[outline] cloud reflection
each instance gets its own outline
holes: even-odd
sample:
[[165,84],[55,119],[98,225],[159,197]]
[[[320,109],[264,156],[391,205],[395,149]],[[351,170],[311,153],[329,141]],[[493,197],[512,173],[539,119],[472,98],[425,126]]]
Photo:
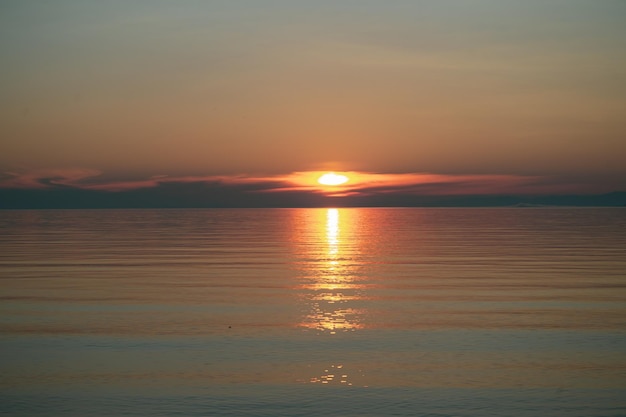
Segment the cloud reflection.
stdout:
[[338,332],[353,331],[362,327],[363,309],[355,307],[355,302],[362,299],[362,286],[358,281],[359,264],[356,260],[358,253],[358,243],[354,221],[349,210],[332,208],[316,211],[316,215],[307,222],[308,235],[313,240],[306,245],[311,252],[306,255],[305,277],[306,281],[302,288],[306,290],[305,298],[309,304],[309,308],[300,325],[307,328],[313,329],[333,335]]

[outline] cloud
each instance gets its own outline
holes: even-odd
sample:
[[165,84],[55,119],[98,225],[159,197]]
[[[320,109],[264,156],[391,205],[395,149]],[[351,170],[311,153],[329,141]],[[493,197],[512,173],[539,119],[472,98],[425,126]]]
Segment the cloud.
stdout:
[[341,172],[351,179],[343,185],[330,188],[322,186],[316,182],[323,171],[315,172],[297,172],[283,178],[286,183],[291,183],[292,187],[279,191],[288,191],[294,189],[314,191],[333,196],[367,196],[379,194],[392,194],[397,193],[415,195],[471,195],[478,194],[482,195],[505,194],[529,194],[545,192],[556,192],[564,185],[551,183],[549,179],[536,176],[506,175],[450,175],[427,173],[404,173],[398,174],[355,172]]
[[19,172],[5,171],[0,179],[0,188],[31,189],[40,189],[54,187],[80,187],[81,182],[87,179],[99,176],[101,172],[97,170],[80,168],[71,168],[67,169],[47,169]]
[[154,175],[145,179],[133,180],[108,181],[100,178],[103,173],[97,170],[78,168],[35,170],[22,172],[6,171],[0,175],[0,188],[9,189],[47,189],[63,187],[68,187],[78,189],[117,192],[157,187],[162,184],[179,183],[220,183],[233,185],[242,184],[266,184],[260,188],[270,188],[267,183],[282,184],[280,178],[269,178],[238,175],[232,176],[183,176],[173,177],[166,175]]
[[[326,171],[311,171],[272,176],[235,175],[231,176],[178,176],[156,175],[144,179],[109,181],[97,170],[75,168],[71,169],[41,170],[20,173],[6,172],[0,176],[0,208],[135,207],[312,207],[335,206],[370,206],[505,205],[534,202],[522,197],[543,196],[557,196],[569,193],[574,195],[599,193],[598,187],[590,183],[573,182],[546,177],[510,175],[450,175],[426,173],[411,173],[393,174],[349,171],[343,173],[351,179],[344,185],[331,187],[318,184],[317,179]],[[605,192],[616,190],[599,190]]]

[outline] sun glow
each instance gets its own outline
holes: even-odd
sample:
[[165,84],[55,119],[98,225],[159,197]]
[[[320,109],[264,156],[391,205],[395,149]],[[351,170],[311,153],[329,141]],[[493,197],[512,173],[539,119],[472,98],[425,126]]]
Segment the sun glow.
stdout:
[[334,186],[340,185],[346,183],[349,179],[347,176],[339,174],[333,172],[329,172],[324,174],[317,179],[318,183],[323,185]]

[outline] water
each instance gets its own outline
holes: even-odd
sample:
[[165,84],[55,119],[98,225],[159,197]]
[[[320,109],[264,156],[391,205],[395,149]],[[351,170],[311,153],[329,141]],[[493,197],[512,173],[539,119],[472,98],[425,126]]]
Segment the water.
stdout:
[[625,416],[626,408],[626,209],[244,209],[240,210],[166,210],[0,211],[0,413],[16,416],[546,416]]

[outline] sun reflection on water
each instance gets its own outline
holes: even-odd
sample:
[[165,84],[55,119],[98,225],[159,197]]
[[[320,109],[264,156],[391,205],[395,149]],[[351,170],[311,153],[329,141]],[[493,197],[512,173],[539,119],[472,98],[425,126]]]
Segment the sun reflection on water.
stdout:
[[312,242],[307,242],[310,251],[307,255],[308,262],[305,267],[305,282],[302,288],[307,290],[305,296],[308,300],[309,308],[300,325],[304,327],[334,335],[338,332],[353,331],[362,327],[361,318],[363,311],[354,305],[362,298],[362,286],[358,281],[359,264],[357,260],[358,250],[354,220],[350,218],[348,211],[332,208],[320,212],[306,225]]
[[[337,256],[339,249],[339,213],[337,209],[328,209],[327,213],[326,228],[326,239],[328,243],[328,256]],[[335,260],[330,262],[336,262]]]

